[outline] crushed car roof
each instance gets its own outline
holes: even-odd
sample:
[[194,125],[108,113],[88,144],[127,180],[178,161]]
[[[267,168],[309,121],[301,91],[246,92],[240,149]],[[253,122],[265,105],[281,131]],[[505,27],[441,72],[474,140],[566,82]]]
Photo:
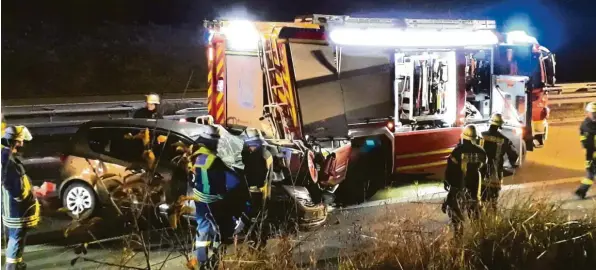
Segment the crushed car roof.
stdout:
[[198,135],[200,124],[163,119],[112,119],[108,120],[94,120],[81,124],[80,128],[97,127],[125,127],[148,128],[153,128],[171,131],[193,139],[197,137]]

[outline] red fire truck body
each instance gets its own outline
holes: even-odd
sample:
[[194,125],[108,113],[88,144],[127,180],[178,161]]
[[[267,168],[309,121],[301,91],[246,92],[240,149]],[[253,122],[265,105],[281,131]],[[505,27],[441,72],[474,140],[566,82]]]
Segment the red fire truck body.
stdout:
[[[542,91],[549,73],[543,60],[551,60],[554,74],[554,57],[537,48],[536,42],[515,40],[495,31],[495,21],[386,19],[325,15],[312,15],[297,18],[294,22],[211,21],[205,23],[209,32],[207,53],[209,62],[208,89],[208,111],[218,124],[261,129],[273,141],[278,143],[301,140],[305,142],[314,141],[324,157],[334,156],[333,162],[319,162],[320,185],[335,186],[352,173],[367,182],[378,175],[374,173],[367,175],[357,171],[380,171],[386,176],[402,173],[436,173],[442,170],[451,151],[460,140],[460,134],[465,124],[476,124],[482,131],[488,127],[488,119],[493,112],[502,112],[506,120],[504,131],[521,151],[532,150],[534,135],[533,123],[545,120],[546,99]],[[320,169],[325,166],[334,168],[325,174]],[[374,160],[374,164],[361,161]]]

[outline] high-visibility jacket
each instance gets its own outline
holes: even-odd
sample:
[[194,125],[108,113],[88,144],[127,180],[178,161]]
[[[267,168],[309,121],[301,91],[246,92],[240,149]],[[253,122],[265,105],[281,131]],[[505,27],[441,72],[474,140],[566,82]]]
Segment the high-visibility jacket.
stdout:
[[514,166],[519,157],[519,155],[512,143],[513,142],[497,130],[489,130],[482,133],[481,145],[487,154],[488,160],[486,172],[485,184],[491,187],[500,188],[502,183],[504,169],[503,168],[505,154],[507,154],[510,163]]
[[592,121],[590,118],[586,118],[580,126],[580,138],[582,145],[586,151],[585,159],[587,163],[589,162],[596,161],[596,122]]
[[19,158],[12,155],[10,148],[3,146],[1,154],[2,172],[2,219],[5,226],[9,228],[30,228],[35,226],[39,223],[40,217],[40,205],[32,191],[32,185]]
[[453,190],[462,190],[466,189],[474,199],[480,200],[482,176],[484,173],[485,165],[487,162],[487,157],[485,151],[477,145],[467,142],[469,143],[462,143],[456,146],[449,157],[445,175],[446,182],[447,182]]
[[226,165],[223,160],[205,147],[201,147],[196,153],[198,154],[194,165],[194,172],[192,182],[193,190],[196,202],[209,204],[216,203],[220,205],[225,205],[227,210],[233,215],[237,215],[244,211],[249,197],[248,189],[246,185],[245,181],[241,181],[239,175]]

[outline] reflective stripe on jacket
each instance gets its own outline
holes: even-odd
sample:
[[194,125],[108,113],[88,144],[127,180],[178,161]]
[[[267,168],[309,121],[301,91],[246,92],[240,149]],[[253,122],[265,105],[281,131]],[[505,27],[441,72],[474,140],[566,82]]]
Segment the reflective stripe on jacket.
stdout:
[[11,228],[28,228],[36,226],[39,222],[40,216],[40,205],[32,192],[32,188],[31,183],[20,160],[12,155],[11,150],[7,147],[3,147],[2,152],[2,219],[5,226]]

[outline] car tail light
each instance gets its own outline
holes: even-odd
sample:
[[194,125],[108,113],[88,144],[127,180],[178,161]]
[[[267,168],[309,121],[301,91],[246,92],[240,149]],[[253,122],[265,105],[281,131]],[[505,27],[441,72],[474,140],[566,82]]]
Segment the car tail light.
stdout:
[[66,160],[68,157],[68,155],[64,154],[60,154],[59,158],[62,163],[66,162]]

